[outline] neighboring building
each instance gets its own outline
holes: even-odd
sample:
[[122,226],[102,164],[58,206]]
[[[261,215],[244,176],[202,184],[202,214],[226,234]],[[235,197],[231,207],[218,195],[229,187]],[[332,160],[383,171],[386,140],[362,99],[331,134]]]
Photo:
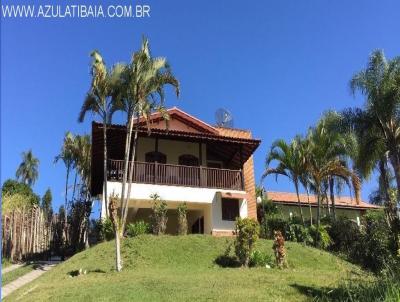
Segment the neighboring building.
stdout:
[[[359,223],[361,217],[367,210],[380,208],[379,206],[373,205],[362,201],[356,202],[355,198],[344,196],[335,196],[335,212],[338,217],[340,216],[349,218]],[[296,193],[280,192],[274,192],[268,191],[266,194],[267,198],[275,203],[282,212],[285,217],[295,216],[299,216],[299,210],[298,201]],[[309,206],[308,199],[311,205],[313,218],[315,220],[317,213],[317,199],[315,195],[310,194],[309,200],[307,194],[300,194],[300,198],[303,214],[306,220],[310,218]],[[332,209],[331,203],[328,208],[325,202],[321,210],[322,217],[333,210]]]
[[[167,232],[174,234],[177,230],[177,206],[186,201],[188,208],[188,228],[190,233],[201,233],[217,235],[232,235],[234,230],[234,221],[237,216],[256,218],[256,206],[253,155],[261,140],[252,139],[251,131],[211,126],[175,107],[168,110],[170,117],[167,130],[165,120],[158,114],[152,114],[149,134],[143,120],[140,123],[132,188],[129,204],[128,222],[141,220],[148,221],[151,214],[152,200],[150,196],[156,192],[168,205],[168,215]],[[121,195],[126,127],[119,125],[110,125],[107,132],[108,162],[108,174],[107,191],[109,195],[113,193]],[[91,191],[94,196],[100,196],[103,191],[103,143],[102,124],[92,123],[92,184]],[[105,206],[103,201],[101,217],[105,217]]]

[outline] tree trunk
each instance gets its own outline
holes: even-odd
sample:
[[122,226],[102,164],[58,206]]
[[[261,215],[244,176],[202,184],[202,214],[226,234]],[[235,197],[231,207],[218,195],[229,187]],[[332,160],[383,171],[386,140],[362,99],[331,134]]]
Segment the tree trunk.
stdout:
[[311,207],[309,192],[308,188],[306,186],[306,190],[308,202],[310,215],[310,224],[312,227],[313,223],[312,207],[312,205]]
[[295,188],[298,201],[299,211],[302,222],[303,225],[305,226],[304,216],[303,216],[301,203],[299,193],[298,184],[295,180],[294,185],[295,183]]
[[107,182],[107,160],[108,162],[107,153],[107,116],[105,115],[103,119],[103,131],[104,147],[103,152],[104,150],[103,170],[103,174],[104,174],[103,178],[104,188],[104,194],[105,208],[106,217],[108,217],[108,205]]
[[331,198],[332,208],[332,216],[335,221],[336,219],[336,212],[335,203],[334,186],[334,180],[332,176],[329,180],[330,200]]
[[120,240],[120,236],[118,228],[115,228],[115,236],[116,254],[116,269],[119,273],[122,269],[121,255]]
[[319,230],[320,225],[321,211],[321,196],[320,191],[321,190],[317,189],[317,200],[318,204],[317,211],[317,227]]
[[133,179],[134,167],[136,151],[138,132],[137,126],[136,124],[134,138],[133,142],[132,157],[129,170],[128,190],[127,195],[127,200],[125,204],[125,207],[123,211],[123,215],[122,219],[121,230],[122,234],[124,233],[125,229],[126,221],[129,208],[129,201]]
[[130,144],[132,132],[133,124],[133,117],[134,116],[130,117],[127,126],[127,130],[125,146],[125,150],[124,167],[123,177],[121,193],[121,216],[122,218],[124,214],[123,212],[125,207],[125,203],[127,198],[125,198],[125,189],[127,181],[128,175],[129,160],[130,150]]

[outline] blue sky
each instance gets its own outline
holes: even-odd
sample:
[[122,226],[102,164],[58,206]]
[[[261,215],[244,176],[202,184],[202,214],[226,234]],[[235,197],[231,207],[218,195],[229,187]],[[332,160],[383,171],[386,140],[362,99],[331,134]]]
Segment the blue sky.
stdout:
[[[278,138],[291,139],[296,133],[303,133],[317,121],[323,111],[330,109],[338,110],[351,106],[362,106],[362,97],[353,98],[349,93],[348,82],[352,75],[365,66],[369,53],[378,48],[383,49],[389,58],[400,54],[399,32],[400,26],[400,1],[330,1],[326,0],[302,1],[191,1],[140,1],[151,6],[151,18],[141,19],[1,19],[1,181],[14,176],[23,151],[31,148],[40,161],[40,177],[33,190],[42,195],[49,186],[53,192],[54,203],[57,208],[63,201],[65,170],[62,164],[54,165],[52,160],[58,154],[64,133],[68,130],[78,133],[90,132],[90,118],[83,124],[77,124],[77,115],[90,82],[89,72],[90,50],[99,49],[108,64],[129,60],[132,52],[138,48],[143,33],[149,37],[153,54],[167,57],[181,83],[182,95],[178,101],[169,93],[167,99],[167,106],[176,106],[212,124],[215,110],[220,107],[228,108],[234,114],[235,126],[252,130],[255,137],[262,139],[262,144],[255,154],[256,178],[260,178],[264,165],[265,155],[272,141]],[[269,190],[293,190],[292,185],[281,177],[277,184],[272,176],[264,183]],[[374,179],[364,184],[362,195],[365,199],[377,184]],[[119,4],[137,4],[133,1],[121,0],[112,2]],[[44,4],[57,3],[49,0],[34,2]],[[73,3],[97,4],[93,0]],[[17,1],[2,1],[3,5]]]

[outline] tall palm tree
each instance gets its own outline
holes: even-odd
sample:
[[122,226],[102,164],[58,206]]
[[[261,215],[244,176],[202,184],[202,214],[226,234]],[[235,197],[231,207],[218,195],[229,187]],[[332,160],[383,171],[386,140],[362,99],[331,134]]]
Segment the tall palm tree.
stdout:
[[326,188],[323,187],[333,176],[341,179],[347,184],[354,189],[356,200],[359,201],[360,197],[361,182],[357,174],[349,169],[344,161],[340,159],[340,156],[346,152],[345,143],[342,137],[336,133],[329,133],[325,125],[325,121],[321,120],[316,127],[310,129],[307,138],[309,140],[310,150],[307,167],[310,178],[310,183],[313,191],[316,193],[318,205],[317,212],[317,226],[320,226],[322,200],[326,192]]
[[[122,200],[121,230],[123,233],[128,210],[128,200],[130,195],[134,166],[134,162],[138,132],[138,123],[140,119],[144,119],[147,125],[147,128],[150,133],[150,116],[152,112],[156,111],[160,112],[163,118],[169,120],[168,114],[164,107],[164,99],[165,97],[164,86],[169,85],[175,88],[176,95],[179,96],[179,83],[172,73],[171,69],[166,59],[162,57],[152,57],[150,50],[148,39],[143,38],[141,49],[133,54],[131,63],[127,66],[123,81],[125,89],[122,97],[120,97],[115,110],[124,110],[127,114],[127,131],[125,157],[125,172],[129,171],[129,173],[124,173],[122,196],[125,191],[126,180],[129,183],[127,195]],[[131,162],[128,170],[128,164],[131,157]],[[130,147],[133,143],[131,155]],[[133,142],[132,139],[132,133],[134,133]]]
[[108,216],[107,187],[107,126],[111,121],[111,109],[119,91],[119,86],[124,66],[121,64],[114,65],[112,69],[108,70],[102,57],[98,51],[94,51],[91,53],[92,61],[91,73],[92,77],[91,86],[83,103],[79,116],[78,121],[83,122],[87,112],[91,112],[99,116],[103,124],[103,138],[104,142],[103,153],[103,181],[105,208],[106,216]]
[[[399,114],[400,110],[400,57],[396,57],[391,60],[387,60],[382,50],[376,50],[370,56],[366,68],[355,74],[350,82],[350,87],[353,95],[358,91],[367,99],[363,109],[355,109],[350,111],[351,115],[355,117],[358,125],[357,129],[360,143],[360,157],[359,166],[364,170],[365,174],[369,174],[374,167],[378,167],[384,185],[386,212],[391,230],[398,250],[400,247],[400,220],[397,214],[397,209],[400,205],[400,118]],[[389,183],[386,172],[389,162],[393,170],[397,186],[397,201],[391,200],[389,192]]]
[[[119,272],[122,268],[120,257],[119,237],[123,234],[127,218],[129,198],[131,191],[131,186],[133,179],[134,163],[138,133],[139,120],[142,119],[146,122],[149,133],[150,131],[150,116],[152,112],[159,111],[164,119],[169,119],[168,114],[163,105],[165,97],[164,86],[169,85],[175,88],[176,95],[179,96],[179,82],[174,76],[166,59],[162,57],[152,57],[150,51],[148,39],[143,38],[141,47],[138,51],[133,53],[131,62],[125,66],[124,71],[121,75],[120,88],[120,92],[113,105],[112,113],[119,110],[126,112],[127,116],[126,129],[127,132],[125,145],[124,168],[121,195],[121,214],[118,222],[114,226],[116,238],[116,268]],[[126,186],[129,183],[127,193]]]
[[[279,174],[288,177],[294,184],[297,197],[298,201],[299,210],[299,214],[304,225],[304,219],[302,211],[301,203],[299,195],[299,185],[301,182],[301,178],[305,170],[305,163],[301,155],[300,145],[298,139],[294,139],[289,145],[283,140],[278,140],[273,143],[270,151],[267,157],[266,162],[266,169],[262,177],[264,178],[271,174],[275,174],[277,178]],[[271,161],[277,161],[278,164],[276,168],[269,168]]]
[[30,186],[34,185],[34,184],[38,178],[38,172],[39,160],[33,155],[32,150],[28,150],[30,151],[24,152],[22,154],[22,161],[19,166],[16,172],[16,176],[17,180],[20,180],[21,182]]
[[[377,50],[370,55],[367,67],[354,75],[350,82],[350,87],[353,94],[358,91],[366,97],[365,109],[360,112],[362,122],[360,132],[361,143],[364,152],[369,152],[366,150],[377,150],[380,154],[376,156],[376,162],[385,158],[385,152],[393,168],[397,184],[398,194],[398,202],[400,199],[400,118],[399,114],[400,104],[400,56],[391,60],[387,60],[382,50]],[[373,168],[373,163],[369,168]]]
[[54,163],[56,163],[61,160],[62,160],[66,168],[66,172],[65,193],[65,203],[64,207],[65,211],[65,222],[67,222],[67,214],[69,206],[68,199],[68,191],[69,177],[71,169],[74,167],[74,156],[75,148],[74,146],[75,142],[75,138],[73,134],[71,132],[67,131],[65,134],[63,141],[63,144],[61,148],[60,154],[55,157]]

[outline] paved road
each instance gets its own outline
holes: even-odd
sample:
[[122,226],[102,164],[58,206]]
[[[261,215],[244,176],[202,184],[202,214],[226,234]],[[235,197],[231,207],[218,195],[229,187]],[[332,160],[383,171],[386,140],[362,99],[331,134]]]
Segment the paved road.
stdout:
[[44,262],[40,263],[39,267],[32,271],[24,275],[2,287],[1,292],[2,299],[16,290],[25,285],[31,282],[37,278],[44,273],[48,271],[54,267],[58,262]]

